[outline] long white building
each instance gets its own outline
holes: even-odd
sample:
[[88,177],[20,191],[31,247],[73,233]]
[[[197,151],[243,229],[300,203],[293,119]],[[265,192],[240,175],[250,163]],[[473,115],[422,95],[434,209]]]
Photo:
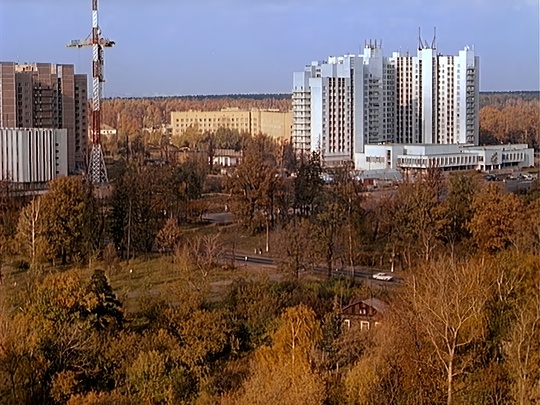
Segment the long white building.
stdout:
[[68,174],[68,138],[66,129],[22,128],[0,128],[0,180],[9,180],[17,184],[30,188],[42,186],[46,183],[60,176]]
[[363,55],[346,55],[339,57],[329,57],[325,62],[314,62],[293,75],[293,144],[296,150],[302,153],[318,150],[322,153],[325,164],[334,165],[347,161],[356,161],[355,155],[364,153],[365,145],[385,143],[430,144],[478,144],[479,124],[479,59],[468,46],[456,56],[444,56],[438,53],[434,42],[429,45],[421,40],[416,57],[405,53],[394,53],[389,57],[384,56],[379,42],[366,42]]
[[467,170],[478,170],[485,171],[505,169],[518,169],[534,166],[534,149],[525,144],[515,144],[482,146],[451,144],[382,144],[380,145],[365,145],[365,152],[357,156],[356,169],[369,172],[374,171],[398,169],[402,171],[420,171],[436,167],[444,171]]

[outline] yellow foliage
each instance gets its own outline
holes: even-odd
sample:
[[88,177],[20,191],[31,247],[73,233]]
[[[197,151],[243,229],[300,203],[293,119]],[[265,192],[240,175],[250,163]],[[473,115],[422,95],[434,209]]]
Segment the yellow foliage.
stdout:
[[348,403],[352,405],[369,405],[373,403],[373,392],[379,385],[381,377],[383,374],[379,369],[381,365],[374,357],[367,356],[360,359],[356,365],[350,370],[346,377],[345,381]]
[[110,393],[106,392],[102,392],[98,393],[94,392],[91,392],[85,395],[73,395],[67,403],[67,405],[128,405],[132,403],[129,399],[122,395],[118,393],[114,392]]

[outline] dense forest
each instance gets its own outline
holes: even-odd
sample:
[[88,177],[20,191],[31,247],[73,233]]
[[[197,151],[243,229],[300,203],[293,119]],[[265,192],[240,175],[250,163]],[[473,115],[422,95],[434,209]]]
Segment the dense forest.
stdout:
[[174,111],[187,111],[191,110],[214,111],[224,108],[232,108],[249,109],[253,108],[264,109],[277,109],[281,111],[289,111],[291,107],[290,94],[274,94],[270,95],[262,94],[260,95],[241,95],[207,96],[168,97],[150,98],[123,98],[107,99],[103,101],[102,113],[104,123],[118,129],[122,135],[132,135],[144,128],[160,127],[164,124],[170,124],[170,113]]
[[[289,111],[291,107],[291,94],[264,94],[260,95],[235,95],[146,98],[112,99],[103,100],[103,122],[118,129],[120,134],[130,136],[138,133],[142,128],[157,127],[170,122],[170,112],[175,111],[197,110],[210,111],[231,107],[246,108],[277,109],[281,111]],[[540,149],[540,92],[487,92],[480,95],[480,144],[515,143],[527,143],[536,149]]]
[[[368,194],[347,169],[335,170],[332,183],[321,181],[321,162],[317,153],[298,162],[287,148],[261,135],[245,142],[243,161],[229,177],[210,175],[206,158],[161,166],[144,165],[144,159],[117,162],[114,186],[107,197],[101,199],[81,177],[60,178],[51,183],[49,194],[29,199],[15,195],[6,181],[0,188],[0,403],[5,404],[329,404],[531,404],[540,402],[540,186],[537,180],[526,194],[512,194],[474,173],[445,174],[434,169],[385,191]],[[350,302],[373,297],[387,304],[379,325],[368,330],[343,323],[342,311]],[[236,252],[247,255],[266,243],[275,266],[262,268],[229,259]],[[378,271],[395,267],[396,281],[387,283],[343,275],[360,265]],[[202,224],[202,213],[223,211],[223,205],[233,214],[233,224]]]

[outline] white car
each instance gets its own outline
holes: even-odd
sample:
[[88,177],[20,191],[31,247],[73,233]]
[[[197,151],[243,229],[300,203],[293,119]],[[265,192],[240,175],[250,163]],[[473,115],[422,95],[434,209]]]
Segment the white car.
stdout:
[[381,273],[377,273],[372,276],[374,279],[382,281],[391,281],[393,278],[393,276],[382,272]]

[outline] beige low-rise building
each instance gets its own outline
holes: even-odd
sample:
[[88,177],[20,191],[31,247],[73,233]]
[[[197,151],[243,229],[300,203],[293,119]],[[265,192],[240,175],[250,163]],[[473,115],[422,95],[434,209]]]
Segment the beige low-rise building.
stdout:
[[114,128],[108,125],[104,124],[101,125],[100,134],[102,136],[106,136],[117,135],[117,130]]
[[274,138],[289,140],[291,136],[292,120],[292,112],[281,112],[278,110],[241,110],[237,108],[228,108],[218,111],[176,111],[171,113],[172,136],[180,136],[186,132],[189,128],[195,128],[202,132],[214,132],[221,128],[235,129],[242,133],[247,133],[254,135],[261,133]]

